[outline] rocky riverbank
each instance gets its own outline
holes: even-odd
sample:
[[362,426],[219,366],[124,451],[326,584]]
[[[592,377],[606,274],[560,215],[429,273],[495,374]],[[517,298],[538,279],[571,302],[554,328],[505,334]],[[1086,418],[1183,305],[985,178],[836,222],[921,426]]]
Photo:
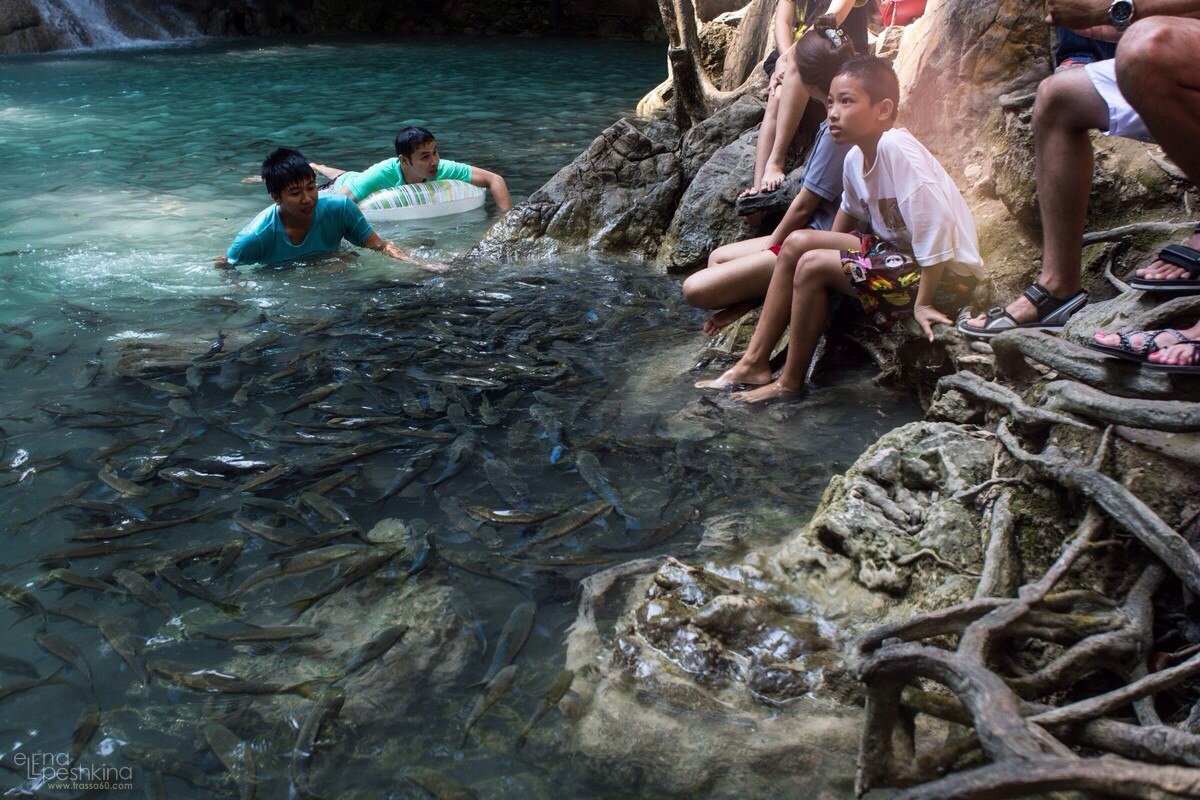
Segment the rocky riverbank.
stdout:
[[[724,520],[710,524],[702,551],[623,565],[587,580],[567,660],[577,675],[571,744],[602,779],[671,795],[836,797],[880,787],[925,784],[909,797],[1013,796],[1024,790],[1101,787],[1126,797],[1153,790],[1194,797],[1200,763],[1200,703],[1185,678],[1200,669],[1193,654],[1200,646],[1187,598],[1200,587],[1195,476],[1200,382],[1146,373],[1083,348],[1095,327],[1158,327],[1195,318],[1200,301],[1163,303],[1125,288],[1119,277],[1193,222],[1196,191],[1154,145],[1098,137],[1084,278],[1094,303],[1059,336],[1008,334],[985,346],[943,328],[932,345],[903,330],[882,338],[847,319],[823,352],[865,351],[880,366],[880,379],[912,387],[927,406],[926,419],[886,434],[828,488],[814,516],[804,525],[756,534],[771,542],[746,549]],[[732,211],[740,176],[749,176],[765,84],[744,54],[764,52],[761,2],[691,30],[689,2],[666,7],[674,77],[646,96],[636,118],[623,119],[491,231],[474,253],[499,260],[555,257],[568,252],[636,254],[675,274],[696,269],[713,247],[752,233]],[[943,0],[913,27],[883,32],[879,47],[894,52],[903,90],[901,121],[929,145],[960,183],[979,225],[990,281],[977,305],[1012,296],[1036,274],[1039,251],[1029,110],[1038,81],[1049,74],[1050,35],[1038,8],[1007,0]],[[749,326],[743,322],[708,344],[699,362],[735,355]],[[807,144],[803,130],[793,147],[798,164]]]

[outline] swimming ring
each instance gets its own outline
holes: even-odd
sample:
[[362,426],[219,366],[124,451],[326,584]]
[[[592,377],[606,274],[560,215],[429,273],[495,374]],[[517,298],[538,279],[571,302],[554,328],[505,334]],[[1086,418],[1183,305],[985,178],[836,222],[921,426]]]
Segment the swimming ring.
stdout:
[[398,186],[366,196],[358,205],[368,221],[401,221],[426,219],[461,213],[479,208],[484,204],[486,191],[463,181],[450,180],[439,180]]

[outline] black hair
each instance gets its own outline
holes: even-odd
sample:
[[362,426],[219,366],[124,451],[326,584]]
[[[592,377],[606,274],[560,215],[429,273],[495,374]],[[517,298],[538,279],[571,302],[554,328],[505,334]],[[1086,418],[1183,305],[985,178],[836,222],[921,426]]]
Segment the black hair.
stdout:
[[396,155],[400,157],[411,158],[413,152],[419,147],[435,140],[434,136],[428,129],[418,126],[408,126],[398,131],[394,140]]
[[816,86],[828,94],[831,82],[843,64],[855,56],[856,50],[849,38],[836,24],[835,20],[831,15],[821,16],[796,42],[794,52],[794,61],[802,80]]
[[891,63],[888,59],[870,55],[857,55],[847,60],[838,71],[836,76],[847,76],[860,80],[872,104],[877,104],[886,98],[892,100],[894,105],[893,120],[898,113],[900,94],[898,79]]
[[315,172],[304,155],[298,150],[291,148],[277,148],[262,162],[261,176],[269,193],[273,195],[280,195],[288,185],[315,179]]

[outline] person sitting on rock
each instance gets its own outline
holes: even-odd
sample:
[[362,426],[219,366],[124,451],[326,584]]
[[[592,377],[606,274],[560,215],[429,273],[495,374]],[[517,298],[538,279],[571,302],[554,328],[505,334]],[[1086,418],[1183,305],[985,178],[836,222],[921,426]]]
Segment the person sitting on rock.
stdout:
[[[262,163],[261,176],[274,203],[264,210],[239,232],[225,254],[214,260],[214,264],[222,269],[247,264],[272,264],[338,250],[344,238],[355,245],[379,251],[399,260],[418,263],[375,232],[354,202],[344,196],[318,196],[315,173],[301,152],[290,148],[279,148],[272,152]],[[420,264],[429,268],[434,265]]]
[[841,28],[859,54],[868,53],[868,23],[876,8],[876,0],[830,0],[823,14],[820,9],[826,0],[779,0],[774,20],[773,37],[777,49],[764,61],[764,69],[771,78],[765,115],[759,130],[752,183],[740,196],[739,212],[752,213],[768,203],[785,178],[784,166],[788,150],[811,99],[803,78],[796,69],[794,43],[797,39],[794,32],[813,26],[821,19],[825,28]]
[[[912,315],[931,340],[935,323],[952,324],[946,314],[964,305],[983,274],[975,225],[959,189],[933,155],[905,129],[894,127],[899,101],[899,84],[889,61],[875,56],[856,56],[845,63],[832,83],[828,105],[829,131],[835,141],[853,146],[845,159],[842,203],[830,232],[806,230],[794,232],[784,242],[753,338],[740,361],[716,380],[696,384],[701,388],[724,388],[739,385],[760,386],[734,395],[750,403],[803,393],[809,365],[827,320],[830,289],[856,298],[871,322],[884,330]],[[776,381],[771,382],[770,354],[790,322],[787,361]]]
[[[1158,142],[1194,183],[1200,176],[1200,102],[1191,81],[1189,57],[1200,42],[1200,20],[1158,16],[1165,7],[1173,13],[1200,13],[1200,0],[1108,0],[1046,0],[1053,22],[1093,38],[1121,39],[1116,58],[1053,74],[1039,85],[1033,111],[1037,190],[1043,231],[1043,256],[1039,278],[1014,302],[958,324],[964,335],[984,339],[1012,329],[1058,330],[1088,301],[1081,284],[1082,244],[1094,158],[1090,135],[1096,129],[1109,135]],[[1180,293],[1200,293],[1200,228],[1184,244],[1165,247],[1151,264],[1138,269],[1128,285],[1141,290]]]
[[507,212],[513,205],[505,180],[501,175],[476,167],[447,159],[440,158],[435,137],[427,128],[409,125],[398,132],[394,141],[396,156],[377,163],[362,172],[347,171],[314,163],[310,166],[333,181],[320,189],[341,193],[358,203],[373,193],[399,186],[433,180],[456,180],[489,190],[501,212]]
[[[819,127],[804,168],[802,188],[771,235],[720,246],[710,254],[707,267],[688,277],[682,286],[685,301],[692,306],[718,311],[704,325],[705,332],[713,334],[762,302],[769,286],[781,248],[790,234],[801,229],[830,230],[841,198],[843,164],[849,145],[835,143],[829,133],[827,120]],[[796,42],[793,58],[811,96],[826,104],[831,81],[843,64],[856,53],[853,46],[843,32],[819,23]]]

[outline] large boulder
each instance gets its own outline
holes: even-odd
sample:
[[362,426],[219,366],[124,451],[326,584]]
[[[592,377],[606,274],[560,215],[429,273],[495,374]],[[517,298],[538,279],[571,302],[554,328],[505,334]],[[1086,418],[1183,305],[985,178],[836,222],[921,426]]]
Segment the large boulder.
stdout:
[[678,202],[683,184],[681,164],[677,153],[678,131],[667,121],[624,118],[605,130],[583,153],[497,223],[468,255],[500,261],[530,258],[549,258],[566,252],[585,253],[632,254],[653,259]]

